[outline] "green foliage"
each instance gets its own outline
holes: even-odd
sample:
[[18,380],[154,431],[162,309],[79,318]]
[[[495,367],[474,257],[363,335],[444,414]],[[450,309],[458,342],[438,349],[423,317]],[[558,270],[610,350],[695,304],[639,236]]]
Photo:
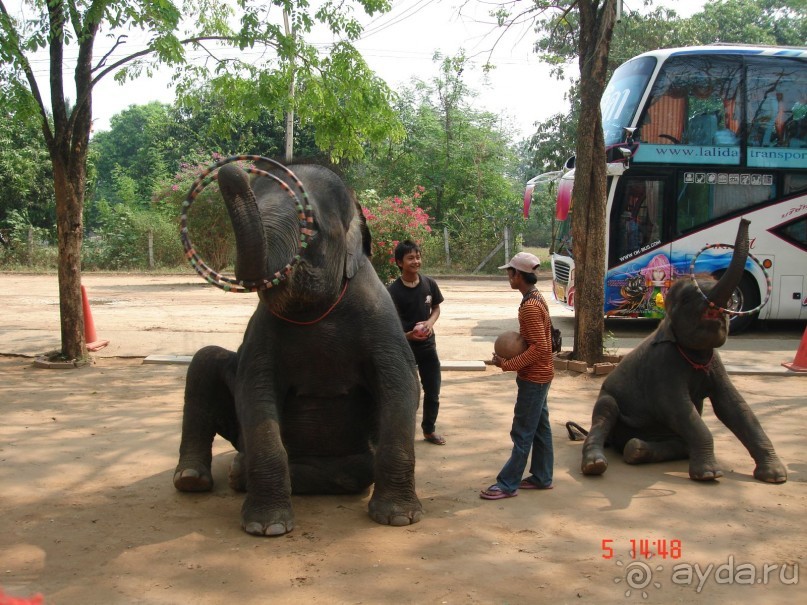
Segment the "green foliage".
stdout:
[[553,230],[555,226],[554,216],[556,203],[557,189],[554,183],[534,190],[531,203],[529,218],[525,220],[523,238],[524,246],[543,247],[549,247],[553,239]]
[[399,242],[409,238],[422,247],[430,235],[429,216],[418,204],[423,195],[424,190],[423,186],[416,186],[411,194],[402,193],[398,196],[382,198],[373,190],[364,191],[357,195],[372,236],[372,263],[382,282],[387,283],[396,278],[400,273],[394,258],[394,250]]
[[703,11],[691,17],[693,31],[698,33],[700,37],[699,42],[705,44],[717,42],[732,43],[804,46],[807,35],[807,4],[802,0],[712,0],[704,5]]
[[176,222],[165,216],[137,206],[118,204],[114,206],[106,206],[102,212],[98,231],[86,239],[82,251],[82,264],[85,269],[92,270],[104,269],[109,270],[145,270],[150,268],[149,255],[149,233],[152,237],[154,268],[174,267],[183,262],[183,251],[179,240]]
[[[226,208],[219,191],[217,181],[212,181],[195,199],[188,212],[188,230],[195,249],[212,269],[219,271],[233,263],[235,258],[235,237]],[[174,177],[158,183],[153,199],[153,206],[156,211],[174,224],[176,245],[182,252],[178,225],[183,203],[187,197],[193,183],[202,171],[221,158],[219,154],[214,153],[205,160],[201,154],[190,155],[181,165],[180,169]]]
[[[429,82],[417,80],[399,92],[396,108],[406,131],[406,137],[398,143],[391,141],[383,152],[376,152],[365,162],[350,171],[349,180],[356,189],[375,189],[381,197],[392,196],[409,189],[411,182],[423,183],[425,190],[419,204],[442,232],[444,226],[449,230],[451,260],[472,269],[500,242],[505,225],[520,231],[520,202],[522,195],[522,176],[519,172],[517,152],[509,144],[509,133],[501,130],[498,116],[475,110],[471,103],[474,93],[462,81],[462,73],[468,65],[467,59],[461,54],[451,58],[435,55],[438,75]],[[466,237],[465,229],[473,230]]]
[[27,220],[36,227],[48,228],[55,223],[55,198],[53,180],[53,173],[47,148],[41,136],[41,126],[36,118],[32,118],[23,113],[12,111],[9,105],[3,104],[9,100],[0,93],[0,121],[4,125],[0,130],[0,183],[0,221],[8,217],[11,211],[16,210],[23,213]]
[[391,104],[393,95],[384,81],[377,77],[354,48],[346,43],[338,43],[322,61],[317,75],[304,72],[298,76],[299,90],[295,99],[301,123],[312,127],[317,147],[328,152],[333,162],[338,162],[343,159],[356,160],[364,157],[367,144],[374,149],[389,141],[400,141],[405,133]]
[[7,240],[8,246],[0,246],[0,265],[7,267],[24,267],[28,269],[56,269],[57,248],[53,245],[55,237],[54,231],[32,225],[27,209],[11,209],[0,223],[4,236]]
[[[177,140],[171,106],[157,102],[139,106],[132,106],[110,119],[110,130],[96,133],[90,143],[98,174],[98,181],[95,193],[96,199],[105,199],[111,203],[132,202],[136,199],[148,200],[156,182],[169,174],[168,166],[178,165],[181,143]],[[121,189],[124,179],[129,179],[131,186]],[[120,198],[121,193],[127,198]]]
[[[274,158],[283,156],[285,141],[285,117],[280,108],[271,106],[272,95],[262,89],[257,81],[251,81],[225,74],[212,79],[194,91],[194,95],[187,95],[177,100],[171,114],[173,126],[172,135],[180,155],[192,149],[212,149],[224,155],[246,154],[261,155]],[[300,118],[295,116],[293,146],[296,157],[312,158],[324,154],[315,146],[313,128],[300,124]]]

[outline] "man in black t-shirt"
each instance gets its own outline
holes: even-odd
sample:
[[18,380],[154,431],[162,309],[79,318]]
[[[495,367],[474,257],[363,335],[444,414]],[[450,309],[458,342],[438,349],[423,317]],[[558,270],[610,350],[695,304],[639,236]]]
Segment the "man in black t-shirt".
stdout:
[[421,265],[421,254],[419,246],[410,240],[404,240],[397,245],[395,251],[395,261],[402,275],[387,287],[395,304],[407,339],[414,354],[424,395],[422,428],[425,440],[436,445],[443,445],[447,442],[443,437],[435,432],[435,425],[438,414],[441,383],[440,361],[438,357],[433,327],[440,314],[440,305],[444,299],[436,282],[431,278],[419,273]]

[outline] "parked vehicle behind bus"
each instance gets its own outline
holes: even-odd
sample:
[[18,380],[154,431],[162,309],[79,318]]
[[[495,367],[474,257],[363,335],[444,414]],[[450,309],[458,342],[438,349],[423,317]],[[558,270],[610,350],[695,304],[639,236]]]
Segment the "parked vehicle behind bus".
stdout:
[[[743,279],[733,295],[730,310],[745,314],[731,316],[732,332],[746,327],[756,314],[748,314],[769,299],[757,315],[764,319],[807,319],[805,284],[807,277],[807,49],[715,45],[652,51],[629,60],[615,71],[604,94],[601,105],[608,164],[605,312],[608,317],[663,317],[666,292],[674,279],[689,274],[692,257],[699,257],[692,271],[697,275],[719,277],[727,268],[732,248],[712,245],[732,242],[741,218],[750,219],[751,252],[759,264],[749,258]],[[557,181],[556,226],[551,258],[555,299],[573,308],[575,292],[574,244],[571,238],[573,170],[573,157]],[[528,183],[528,193],[535,182],[547,179],[541,175]]]

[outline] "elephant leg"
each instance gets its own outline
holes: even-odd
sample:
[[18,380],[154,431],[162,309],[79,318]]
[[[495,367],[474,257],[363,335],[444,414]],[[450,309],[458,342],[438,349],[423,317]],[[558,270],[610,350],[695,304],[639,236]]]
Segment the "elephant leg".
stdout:
[[404,526],[419,522],[422,517],[422,506],[414,491],[407,493],[406,497],[388,498],[384,492],[379,492],[377,483],[368,506],[369,516],[376,522],[383,525]]
[[179,459],[173,478],[176,490],[189,492],[210,491],[214,485],[211,472],[212,452],[212,443],[216,434],[220,434],[233,443],[237,440],[238,432],[233,397],[230,386],[236,363],[236,353],[217,347],[207,347],[200,350],[193,358],[187,372]]
[[237,452],[232,461],[231,464],[228,475],[228,484],[234,491],[245,492],[247,488],[246,485],[246,476],[244,460],[244,456],[242,452]]
[[373,492],[368,507],[370,518],[382,525],[405,526],[419,522],[422,517],[422,506],[415,492],[415,457],[414,446],[415,416],[419,401],[419,389],[414,359],[408,346],[404,343],[402,352],[409,361],[409,366],[403,374],[400,366],[381,367],[377,374],[384,379],[378,386],[378,401],[382,402],[379,417],[373,477],[375,481]]
[[755,461],[756,465],[753,475],[756,480],[771,483],[782,483],[787,481],[787,472],[785,466],[778,457],[770,440],[764,431],[755,415],[746,402],[729,380],[726,374],[716,380],[715,388],[711,399],[716,416],[742,443]]
[[374,455],[369,451],[365,453],[339,457],[311,457],[299,458],[291,461],[290,466],[292,493],[297,494],[353,494],[360,493],[368,488],[373,482]]
[[632,438],[626,444],[623,451],[623,458],[626,463],[633,464],[653,463],[660,462],[685,459],[689,457],[688,449],[685,443],[679,439],[673,439],[662,441],[647,441],[637,438]]
[[[245,476],[246,494],[241,513],[242,528],[249,534],[263,536],[279,536],[294,530],[294,517],[291,500],[291,485],[287,453],[283,445],[277,420],[267,410],[244,412],[244,406],[239,406],[239,416],[242,420],[244,443],[244,455],[239,461],[239,465],[243,465],[239,472]],[[251,401],[251,406],[258,407]],[[243,484],[239,477],[239,485]]]
[[590,430],[584,442],[581,469],[584,475],[601,475],[606,471],[608,464],[604,451],[605,442],[613,428],[619,420],[619,408],[617,402],[610,394],[602,392],[595,405],[592,414],[592,421]]
[[[714,455],[714,443],[711,433],[691,401],[686,401],[685,406],[687,411],[672,415],[669,419],[671,429],[685,441],[689,456],[689,475],[691,479],[699,481],[715,480],[723,476]],[[667,405],[672,408],[668,401],[660,401],[658,405]]]

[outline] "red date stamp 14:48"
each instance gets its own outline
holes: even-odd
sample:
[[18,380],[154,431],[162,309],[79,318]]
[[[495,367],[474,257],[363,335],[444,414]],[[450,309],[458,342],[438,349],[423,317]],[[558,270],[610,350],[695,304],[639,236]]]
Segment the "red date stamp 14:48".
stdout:
[[[680,539],[655,539],[641,538],[641,539],[629,539],[629,554],[631,559],[646,559],[657,557],[664,559],[680,559],[682,555],[682,543]],[[607,559],[613,558],[614,554],[614,539],[602,539],[601,544],[602,558]]]

